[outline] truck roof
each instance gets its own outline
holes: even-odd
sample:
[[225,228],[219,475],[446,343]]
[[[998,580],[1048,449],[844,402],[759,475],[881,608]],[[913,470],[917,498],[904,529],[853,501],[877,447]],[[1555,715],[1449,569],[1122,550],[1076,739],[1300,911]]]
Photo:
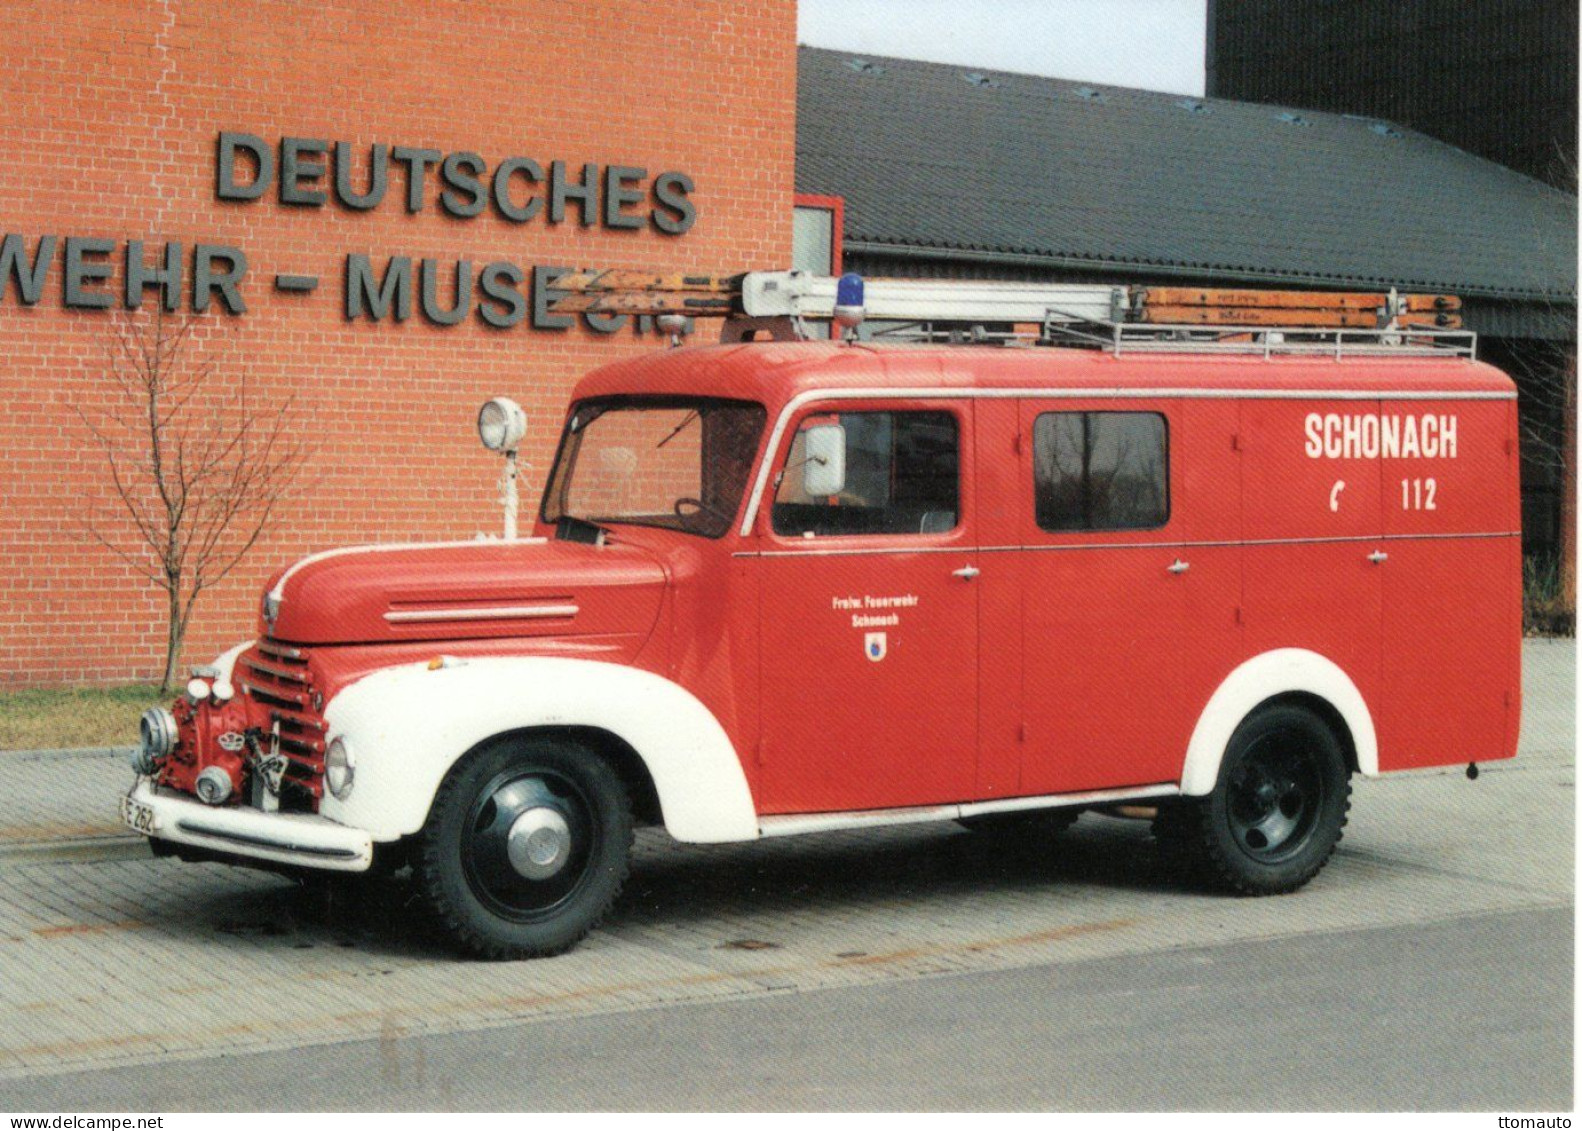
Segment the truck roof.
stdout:
[[757,401],[773,407],[811,390],[864,388],[921,390],[1091,388],[1097,396],[1114,389],[1146,389],[1288,395],[1294,392],[1410,394],[1416,393],[1463,394],[1473,399],[1512,398],[1517,394],[1512,380],[1493,366],[1464,357],[1387,356],[1350,354],[1343,356],[1175,353],[1114,354],[1096,349],[1049,347],[1013,347],[780,341],[663,349],[601,367],[585,376],[573,390],[573,399],[637,394],[704,396]]

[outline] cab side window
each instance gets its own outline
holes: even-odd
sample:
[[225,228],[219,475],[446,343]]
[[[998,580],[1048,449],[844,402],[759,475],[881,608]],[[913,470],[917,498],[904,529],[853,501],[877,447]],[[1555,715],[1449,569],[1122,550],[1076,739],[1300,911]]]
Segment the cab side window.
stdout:
[[[947,532],[957,526],[959,507],[959,434],[956,418],[948,412],[856,412],[824,415],[803,420],[778,480],[772,514],[773,530],[782,535],[926,534]],[[838,493],[816,496],[808,494],[811,462],[807,452],[810,429],[836,424],[843,434],[844,476]]]
[[1032,435],[1036,517],[1039,528],[1048,531],[1135,530],[1163,526],[1169,517],[1168,430],[1162,414],[1141,412],[1054,412],[1037,415]]

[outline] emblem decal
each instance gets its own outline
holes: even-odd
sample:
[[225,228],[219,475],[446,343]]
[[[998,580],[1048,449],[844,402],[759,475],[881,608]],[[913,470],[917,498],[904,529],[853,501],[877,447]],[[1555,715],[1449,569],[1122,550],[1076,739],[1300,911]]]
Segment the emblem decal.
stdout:
[[234,753],[242,750],[245,745],[245,736],[241,732],[229,731],[221,734],[216,740],[218,745],[225,751]]
[[864,655],[872,662],[878,662],[883,660],[887,653],[887,632],[872,632],[864,635]]

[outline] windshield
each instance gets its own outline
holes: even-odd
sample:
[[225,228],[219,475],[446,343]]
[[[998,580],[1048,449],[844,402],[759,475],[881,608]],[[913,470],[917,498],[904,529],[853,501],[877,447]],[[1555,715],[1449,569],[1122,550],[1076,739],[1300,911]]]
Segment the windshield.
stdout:
[[737,513],[766,417],[764,406],[746,402],[697,398],[643,398],[623,397],[580,402],[568,422],[544,500],[541,516],[551,524],[570,517],[601,524],[624,523],[654,526],[714,538],[724,535]]

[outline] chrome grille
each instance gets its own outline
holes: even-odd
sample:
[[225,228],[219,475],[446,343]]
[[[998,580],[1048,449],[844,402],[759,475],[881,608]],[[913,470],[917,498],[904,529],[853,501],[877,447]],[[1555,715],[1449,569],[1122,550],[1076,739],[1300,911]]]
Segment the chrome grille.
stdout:
[[283,783],[306,793],[315,801],[323,795],[325,737],[326,725],[320,714],[321,697],[314,687],[307,654],[304,650],[266,638],[239,659],[239,687],[254,701],[267,708],[271,727],[278,725],[281,751],[288,763]]

